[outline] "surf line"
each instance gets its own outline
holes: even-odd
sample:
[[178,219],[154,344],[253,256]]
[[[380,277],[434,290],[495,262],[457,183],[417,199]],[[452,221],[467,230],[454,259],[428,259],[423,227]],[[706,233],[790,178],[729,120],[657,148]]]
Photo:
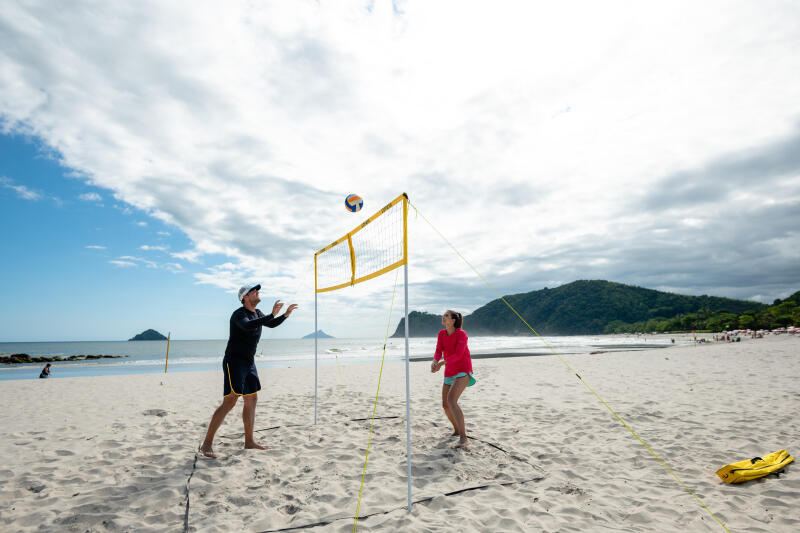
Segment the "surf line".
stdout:
[[470,268],[525,325],[528,329],[542,341],[547,347],[577,378],[620,422],[658,461],[676,480],[683,488],[693,496],[696,500],[727,532],[731,533],[727,527],[677,475],[600,396],[566,361],[550,344],[546,341],[494,287],[460,252],[409,200],[408,204],[414,209],[416,214],[421,217]]

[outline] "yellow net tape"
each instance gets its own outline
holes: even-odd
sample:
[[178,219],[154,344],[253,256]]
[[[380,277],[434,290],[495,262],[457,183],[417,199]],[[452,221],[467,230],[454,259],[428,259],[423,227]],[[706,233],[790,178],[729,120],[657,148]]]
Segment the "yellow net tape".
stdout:
[[411,206],[415,211],[454,251],[510,309],[525,325],[528,329],[536,335],[547,347],[578,379],[630,432],[659,462],[678,482],[681,486],[693,496],[698,502],[724,529],[730,533],[730,531],[724,524],[677,475],[634,431],[566,361],[561,355],[557,353],[547,341],[539,335],[517,311],[489,282],[458,250],[418,209],[415,205],[409,202]]
[[319,293],[336,290],[372,279],[407,263],[407,240],[406,225],[408,197],[403,193],[354,229],[336,241],[315,253],[315,291]]

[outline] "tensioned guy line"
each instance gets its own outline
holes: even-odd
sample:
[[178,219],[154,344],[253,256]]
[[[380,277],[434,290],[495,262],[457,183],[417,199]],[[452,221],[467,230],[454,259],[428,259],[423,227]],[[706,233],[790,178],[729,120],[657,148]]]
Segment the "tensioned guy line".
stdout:
[[697,501],[724,529],[730,533],[729,529],[677,475],[639,436],[601,397],[555,349],[546,341],[494,287],[461,253],[419,210],[409,199],[409,204],[415,211],[480,278],[508,307],[525,325],[530,331],[542,341],[545,345],[577,378],[619,421],[658,461],[678,482],[681,486],[693,496]]

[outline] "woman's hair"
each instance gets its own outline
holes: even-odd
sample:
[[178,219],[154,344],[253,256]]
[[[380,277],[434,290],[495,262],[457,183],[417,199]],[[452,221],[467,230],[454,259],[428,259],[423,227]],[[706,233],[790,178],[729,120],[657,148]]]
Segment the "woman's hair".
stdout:
[[461,328],[463,323],[463,318],[461,314],[461,313],[453,311],[448,309],[446,312],[455,320],[454,328]]

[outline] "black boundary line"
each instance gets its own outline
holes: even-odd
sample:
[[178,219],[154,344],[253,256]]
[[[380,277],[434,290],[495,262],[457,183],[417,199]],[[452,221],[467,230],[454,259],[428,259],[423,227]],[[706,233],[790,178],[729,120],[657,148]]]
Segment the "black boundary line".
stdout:
[[469,439],[477,441],[483,443],[496,449],[506,454],[513,459],[527,464],[533,468],[536,469],[540,468],[531,463],[527,458],[521,457],[506,450],[495,444],[472,436],[468,436]]
[[[374,417],[375,420],[382,419],[394,419],[401,418],[398,416],[382,416],[380,417]],[[372,416],[367,418],[350,419],[350,421],[365,421],[372,420]]]
[[[466,488],[442,494],[443,497],[458,495],[466,492],[499,486],[507,486],[541,481],[545,477],[538,477],[525,480],[493,484],[489,484]],[[350,519],[354,519],[354,516],[345,516],[343,517],[333,518],[329,520],[310,524],[284,528],[261,531],[257,533],[275,533],[305,529],[328,525],[339,520]],[[389,510],[375,512],[359,517],[360,522],[374,516],[388,514],[395,511],[408,508],[406,504]],[[440,496],[436,495],[425,498],[412,502],[412,505],[426,503]]]
[[[190,497],[189,487],[190,481],[196,469],[198,458],[198,454],[196,451],[192,468],[192,470],[187,480],[186,487],[186,501],[184,521],[184,533],[187,533],[189,529],[189,519]],[[287,424],[289,425],[275,426],[256,430],[253,432],[261,432],[279,429],[285,427],[298,427],[311,426],[311,424]],[[244,435],[244,433],[234,435],[220,435],[219,438],[238,438]],[[375,417],[375,419],[394,419],[401,418],[398,416],[384,416],[380,417]],[[366,418],[350,419],[347,421],[363,421],[372,420],[372,417]]]
[[[256,430],[253,432],[261,432],[273,430],[285,427],[298,427],[311,426],[314,424],[286,424],[288,425],[275,426]],[[219,438],[227,438],[229,439],[242,437],[244,433],[233,435],[220,435]],[[375,417],[375,420],[382,419],[394,419],[401,418],[398,416],[382,416],[380,417]],[[365,421],[372,420],[372,416],[367,418],[350,419],[346,421],[352,422],[357,421]]]
[[[531,479],[494,484],[488,484],[456,490],[443,494],[444,497],[457,495],[466,492],[483,489],[494,486],[508,486],[541,481],[545,477],[536,477]],[[288,531],[306,529],[330,524],[336,521],[356,518],[352,516],[346,516],[315,523],[285,528],[261,531],[257,533],[277,533]],[[513,459],[524,463],[534,468],[538,468],[526,459],[511,453],[496,444],[475,437],[469,436],[468,438],[485,444],[506,454]],[[195,452],[194,463],[186,485],[186,508],[184,520],[184,533],[188,533],[189,505],[189,483],[195,471],[199,453]],[[365,520],[370,517],[390,513],[400,509],[409,508],[405,505],[385,511],[380,511],[359,517],[359,520]],[[304,427],[313,426],[310,424],[287,424],[289,425],[275,426],[253,431],[260,432],[278,429],[285,427]],[[412,505],[428,502],[439,495],[425,498],[412,502]],[[373,419],[396,419],[400,416],[381,416]],[[243,434],[220,436],[220,438],[240,438]],[[348,422],[373,420],[370,418],[349,419]]]
[[189,528],[189,519],[190,497],[189,487],[190,481],[196,469],[198,458],[198,454],[196,451],[193,464],[192,470],[187,480],[186,485],[186,502],[185,506],[184,527],[184,533],[187,533]]
[[[285,425],[276,426],[254,430],[254,433],[261,432],[269,431],[285,427],[297,427],[308,426],[308,424],[289,424]],[[245,435],[244,433],[240,433],[235,435],[220,435],[219,438],[230,439],[239,438]]]

